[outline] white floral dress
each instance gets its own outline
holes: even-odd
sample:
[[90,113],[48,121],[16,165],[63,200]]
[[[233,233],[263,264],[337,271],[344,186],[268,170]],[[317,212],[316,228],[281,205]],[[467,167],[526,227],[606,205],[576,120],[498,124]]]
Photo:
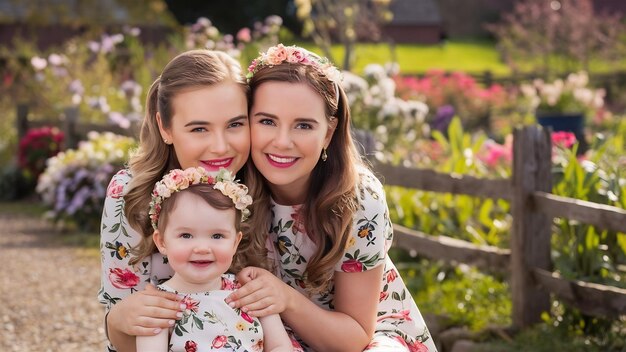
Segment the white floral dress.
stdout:
[[[142,236],[130,226],[124,213],[124,201],[123,196],[127,190],[127,186],[132,178],[128,170],[122,170],[113,176],[108,186],[101,223],[100,249],[101,255],[101,288],[98,294],[99,302],[104,304],[108,313],[112,305],[136,291],[144,290],[148,283],[157,285],[171,278],[173,271],[163,256],[157,252],[143,260],[134,267],[129,264],[131,257],[129,250],[140,242]],[[114,347],[108,343],[107,351],[115,351]]]
[[[381,184],[370,171],[363,169],[360,173],[361,182],[357,193],[360,206],[353,220],[353,235],[349,238],[343,257],[335,266],[335,271],[348,273],[370,270],[380,265],[384,265],[375,337],[365,351],[437,351],[421,314],[393,263],[386,254],[392,240],[392,229],[384,192]],[[275,265],[275,274],[292,287],[307,296],[320,307],[329,310],[333,310],[333,289],[332,284],[328,291],[310,296],[306,292],[304,288],[303,276],[307,263],[316,249],[316,245],[305,233],[299,220],[299,206],[286,206],[271,202],[273,217],[272,226],[268,239],[269,256]],[[307,347],[304,342],[300,341],[306,351]]]
[[[223,274],[222,279],[222,285],[221,290],[189,294],[185,294],[181,304],[187,305],[182,319],[177,321],[170,335],[169,352],[187,352],[232,351],[247,351],[251,352],[263,350],[263,332],[258,318],[252,318],[243,311],[229,307],[223,300],[234,290],[239,287],[233,274]],[[178,292],[164,284],[157,287],[166,291],[177,293]]]

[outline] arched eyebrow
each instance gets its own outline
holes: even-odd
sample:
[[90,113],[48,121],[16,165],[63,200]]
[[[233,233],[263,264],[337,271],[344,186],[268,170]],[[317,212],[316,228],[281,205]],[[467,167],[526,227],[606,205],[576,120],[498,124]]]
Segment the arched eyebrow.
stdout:
[[[309,123],[315,125],[319,125],[318,121],[312,118],[302,117],[294,119],[294,122],[299,123],[306,122],[304,123]],[[258,117],[258,116],[271,118],[278,119],[278,116],[270,113],[262,112],[258,112],[254,114],[254,117]]]
[[[211,122],[204,120],[193,120],[184,125],[184,127],[197,126],[207,126],[212,124]],[[247,115],[240,115],[232,118],[227,121],[227,124],[240,121],[243,120],[247,120]]]

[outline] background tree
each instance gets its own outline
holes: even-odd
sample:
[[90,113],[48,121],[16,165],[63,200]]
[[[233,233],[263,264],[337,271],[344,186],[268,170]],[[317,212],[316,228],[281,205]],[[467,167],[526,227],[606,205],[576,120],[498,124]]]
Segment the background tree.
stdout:
[[[618,55],[618,49],[620,41],[620,32],[624,28],[619,14],[595,14],[592,0],[561,0],[557,1],[535,0],[520,0],[515,5],[512,11],[504,15],[500,23],[488,25],[489,30],[497,37],[499,49],[505,61],[514,72],[538,65],[546,76],[550,75],[556,66],[562,71],[571,71],[582,68],[588,70],[591,58],[615,59]],[[524,63],[525,67],[520,67],[520,63]]]
[[390,0],[344,0],[340,1],[330,0],[293,0],[297,10],[297,17],[303,22],[303,35],[312,38],[315,43],[331,61],[336,62],[331,52],[331,46],[334,40],[340,42],[344,48],[343,69],[350,70],[354,59],[354,46],[359,39],[374,41],[381,40],[381,25],[392,20],[392,15],[389,9]]

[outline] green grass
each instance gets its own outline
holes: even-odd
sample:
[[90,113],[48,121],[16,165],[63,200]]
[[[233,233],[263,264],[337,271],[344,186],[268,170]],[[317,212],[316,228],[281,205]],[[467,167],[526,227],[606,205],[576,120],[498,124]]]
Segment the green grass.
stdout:
[[40,217],[44,214],[47,209],[40,203],[33,200],[22,200],[18,201],[14,201],[8,202],[6,201],[0,202],[0,213],[14,215],[23,215],[35,217]]
[[[439,69],[451,71],[464,71],[470,73],[480,73],[490,69],[495,75],[505,75],[510,73],[509,68],[500,61],[494,42],[478,40],[474,41],[449,41],[444,44],[436,45],[402,44],[396,44],[394,53],[388,44],[361,43],[356,46],[355,55],[355,61],[352,71],[361,74],[365,66],[372,63],[383,64],[390,62],[398,61],[402,73],[422,73],[432,69]],[[332,54],[337,65],[342,65],[344,54],[343,45],[333,45]],[[313,43],[302,42],[296,43],[285,43],[300,45],[313,51],[322,53]]]
[[[81,231],[72,227],[58,228],[50,221],[50,228],[54,235],[53,241],[61,245],[69,246],[87,249],[89,253],[99,248],[99,234],[94,232],[89,232]],[[41,218],[48,209],[35,199],[26,199],[17,201],[5,202],[0,202],[0,213],[4,214],[25,216],[35,218]]]

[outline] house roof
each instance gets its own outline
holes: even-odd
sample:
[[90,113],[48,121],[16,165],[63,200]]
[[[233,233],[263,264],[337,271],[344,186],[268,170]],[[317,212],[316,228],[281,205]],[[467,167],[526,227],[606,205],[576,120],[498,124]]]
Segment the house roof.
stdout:
[[436,0],[391,0],[390,9],[393,14],[393,19],[390,24],[399,25],[413,25],[436,24],[442,24],[442,18],[438,4]]

